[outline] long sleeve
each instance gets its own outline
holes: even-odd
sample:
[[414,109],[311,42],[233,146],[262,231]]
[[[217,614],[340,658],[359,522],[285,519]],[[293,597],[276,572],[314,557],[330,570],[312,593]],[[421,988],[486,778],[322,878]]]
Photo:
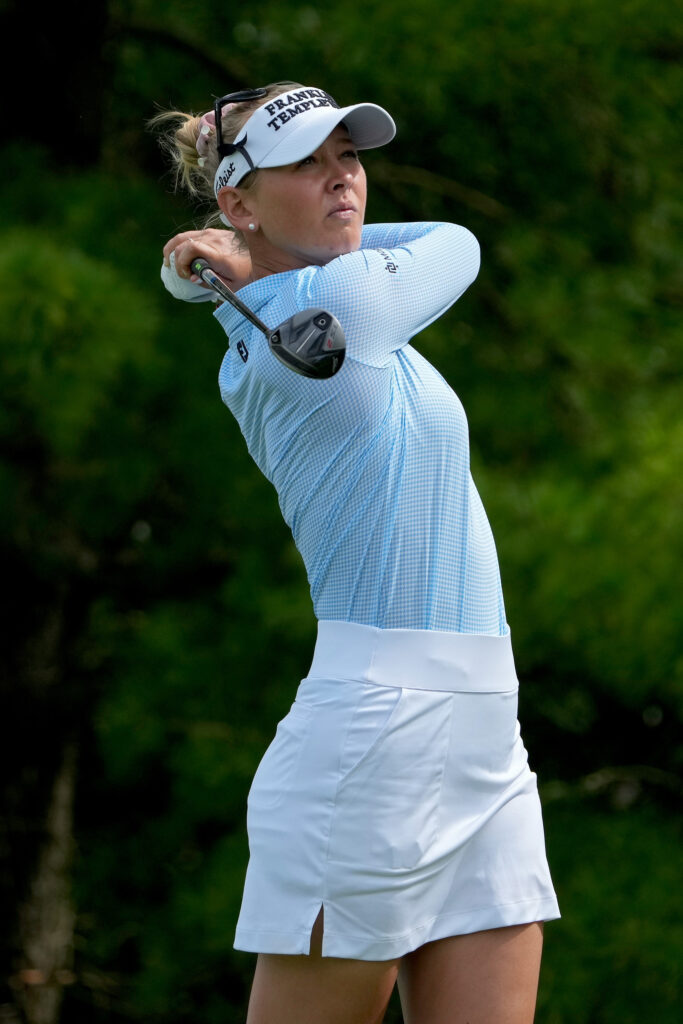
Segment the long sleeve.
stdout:
[[310,268],[301,275],[297,297],[302,307],[317,306],[328,309],[338,317],[345,333],[349,355],[370,365],[383,366],[393,353],[446,311],[476,278],[480,264],[479,245],[473,234],[463,226],[440,223],[416,223],[401,225],[371,225],[364,228],[361,250],[337,258],[323,267]]

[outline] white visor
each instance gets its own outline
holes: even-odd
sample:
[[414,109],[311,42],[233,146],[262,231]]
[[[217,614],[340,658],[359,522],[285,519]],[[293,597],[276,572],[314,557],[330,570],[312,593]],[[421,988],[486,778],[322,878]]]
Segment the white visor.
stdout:
[[339,108],[331,97],[322,90],[310,87],[293,87],[292,91],[281,94],[259,107],[243,126],[235,142],[233,151],[222,159],[215,176],[214,185],[216,196],[227,186],[237,186],[250,171],[255,169],[283,166],[303,159],[315,151],[340,123],[344,123],[355,146],[360,150],[374,148],[386,144],[394,137],[396,130],[394,121],[384,109],[374,104],[365,103]]

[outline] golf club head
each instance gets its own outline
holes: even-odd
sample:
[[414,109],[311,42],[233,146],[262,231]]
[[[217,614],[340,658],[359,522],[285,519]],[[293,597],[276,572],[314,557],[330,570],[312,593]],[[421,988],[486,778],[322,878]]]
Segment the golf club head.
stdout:
[[337,373],[343,364],[345,353],[345,337],[339,321],[329,312],[321,309],[309,309],[298,313],[278,326],[270,335],[268,341],[272,352],[280,361],[290,369],[305,377],[320,379],[327,379]]

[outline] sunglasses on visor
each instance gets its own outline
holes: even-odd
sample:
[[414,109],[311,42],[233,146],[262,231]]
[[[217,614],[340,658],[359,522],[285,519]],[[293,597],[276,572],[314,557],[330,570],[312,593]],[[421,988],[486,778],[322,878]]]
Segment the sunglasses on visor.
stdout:
[[[264,87],[254,89],[247,89],[231,93],[217,99],[214,104],[217,150],[221,157],[229,156],[238,149],[242,150],[242,146],[238,146],[233,143],[224,141],[222,131],[222,108],[231,103],[242,102],[263,98],[267,95],[267,91]],[[251,162],[245,151],[246,158]]]

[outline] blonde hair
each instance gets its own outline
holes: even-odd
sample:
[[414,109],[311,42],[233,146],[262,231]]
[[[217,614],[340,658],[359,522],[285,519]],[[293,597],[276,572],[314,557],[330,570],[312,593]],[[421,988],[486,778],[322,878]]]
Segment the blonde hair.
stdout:
[[[174,110],[167,110],[159,113],[148,122],[151,129],[163,128],[158,142],[168,157],[175,172],[175,188],[185,190],[191,198],[213,208],[205,222],[205,226],[222,224],[214,192],[214,177],[222,158],[216,149],[216,132],[211,132],[208,149],[200,165],[197,143],[204,114],[189,114]],[[235,140],[244,124],[259,107],[275,97],[296,87],[302,87],[297,83],[284,81],[265,86],[266,94],[260,98],[235,103],[231,108],[223,108],[221,123],[223,139],[227,142]],[[239,188],[252,188],[258,170],[249,173],[240,183]],[[243,233],[233,229],[240,241],[245,244]]]

